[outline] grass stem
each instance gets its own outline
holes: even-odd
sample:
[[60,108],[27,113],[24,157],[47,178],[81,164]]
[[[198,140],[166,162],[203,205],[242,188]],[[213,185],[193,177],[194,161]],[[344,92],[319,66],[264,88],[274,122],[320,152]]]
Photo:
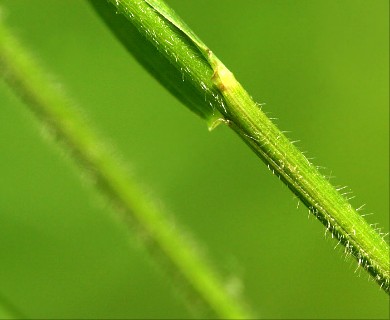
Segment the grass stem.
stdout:
[[[325,227],[345,248],[346,254],[354,256],[361,267],[368,271],[385,292],[390,293],[390,268],[389,246],[379,233],[374,230],[348,201],[285,136],[271,121],[224,65],[181,19],[176,13],[161,0],[109,0],[110,3],[94,0],[89,0],[114,33],[130,52],[164,85],[192,110],[202,117],[209,121],[209,127],[214,128],[217,124],[224,123],[228,125],[245,141],[276,176],[283,181]],[[176,75],[167,79],[166,74]],[[140,47],[147,49],[139,51]],[[165,64],[160,64],[163,59]]]
[[200,304],[201,309],[205,310],[210,317],[218,317],[226,319],[250,318],[249,314],[239,302],[228,294],[219,278],[209,264],[201,257],[197,253],[193,246],[179,229],[142,193],[132,177],[128,175],[127,171],[103,143],[101,139],[75,108],[73,103],[65,94],[52,84],[40,66],[34,61],[25,48],[21,46],[3,24],[0,24],[0,74],[15,92],[22,97],[25,103],[35,115],[39,122],[46,127],[60,146],[69,152],[77,165],[89,175],[96,184],[97,188],[104,194],[114,206],[118,215],[130,229],[136,228],[141,238],[155,259],[162,263],[179,287],[187,289],[185,294],[190,296],[192,305]]

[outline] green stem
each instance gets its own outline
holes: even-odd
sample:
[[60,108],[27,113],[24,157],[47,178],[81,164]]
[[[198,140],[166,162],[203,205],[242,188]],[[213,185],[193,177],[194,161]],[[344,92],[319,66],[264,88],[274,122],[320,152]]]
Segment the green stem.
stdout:
[[[289,187],[338,241],[345,246],[345,254],[352,254],[361,266],[368,271],[385,292],[390,293],[389,246],[381,236],[361,217],[344,196],[340,194],[316,168],[283,134],[268,118],[224,65],[176,14],[161,0],[110,0],[110,5],[97,0],[89,0],[109,26],[127,48],[151,73],[192,110],[210,122],[212,128],[219,123],[226,123],[244,140],[272,171],[276,175]],[[178,77],[165,80],[164,75],[168,73],[179,75],[186,81],[178,81]],[[191,90],[195,100],[188,103],[182,98]],[[164,59],[170,63],[163,66],[158,62]],[[142,46],[148,50],[139,51],[138,46]],[[134,36],[136,31],[139,35],[135,43]],[[119,18],[114,12],[122,13]]]
[[248,318],[249,314],[239,303],[235,298],[229,296],[213,270],[196,252],[194,248],[176,226],[172,224],[140,190],[124,168],[102,142],[101,138],[97,135],[74,107],[73,103],[49,81],[43,70],[37,65],[24,48],[20,46],[4,26],[0,24],[0,74],[10,85],[15,92],[22,97],[26,104],[33,112],[41,123],[46,126],[58,142],[70,152],[76,163],[90,175],[98,188],[103,192],[114,205],[116,212],[131,229],[137,228],[143,241],[154,257],[168,269],[173,279],[177,280],[179,287],[185,287],[191,296],[191,303],[195,306],[200,303],[202,308],[207,310],[208,314],[222,318]]

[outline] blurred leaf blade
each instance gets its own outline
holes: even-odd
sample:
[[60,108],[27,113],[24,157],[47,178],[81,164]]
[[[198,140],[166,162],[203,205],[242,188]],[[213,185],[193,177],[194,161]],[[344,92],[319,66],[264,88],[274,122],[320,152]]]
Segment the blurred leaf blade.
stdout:
[[[211,82],[212,70],[207,62],[202,56],[198,49],[191,41],[187,41],[185,36],[179,37],[173,41],[181,41],[184,48],[181,52],[184,52],[184,56],[191,60],[192,55],[199,57],[193,60],[197,63],[197,70],[185,68],[188,61],[184,61],[179,68],[177,64],[173,64],[166,58],[167,52],[163,50],[157,50],[152,41],[145,41],[144,35],[138,31],[137,27],[133,24],[124,16],[116,14],[116,8],[109,1],[89,0],[97,12],[105,22],[109,28],[120,41],[131,55],[153,76],[170,92],[185,105],[199,116],[207,121],[211,125],[217,120],[222,117],[213,105],[219,103],[212,94],[206,93],[203,86],[211,87]],[[192,72],[197,72],[197,75],[193,76]],[[144,7],[149,7],[145,2]],[[171,26],[165,25],[166,29]],[[214,95],[218,94],[214,91]]]

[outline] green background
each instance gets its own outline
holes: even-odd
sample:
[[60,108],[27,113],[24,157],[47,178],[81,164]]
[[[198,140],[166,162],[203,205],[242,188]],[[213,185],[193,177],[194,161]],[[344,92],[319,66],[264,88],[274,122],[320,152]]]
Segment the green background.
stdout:
[[[260,318],[389,318],[389,299],[363,270],[357,270],[354,260],[346,257],[333,239],[324,240],[324,227],[299,206],[289,191],[232,132],[221,126],[210,134],[204,122],[185,108],[135,62],[114,38],[84,0],[0,0],[1,17],[51,74],[53,79],[76,101],[94,125],[121,154],[148,194],[157,200],[191,236],[198,240],[200,249],[221,272],[230,287],[239,288]],[[233,72],[258,102],[266,102],[265,108],[292,140],[301,140],[298,146],[312,156],[335,185],[348,185],[357,197],[351,202],[357,207],[366,203],[364,213],[376,213],[366,219],[389,230],[389,133],[389,4],[387,0],[228,0],[171,0],[167,1]],[[190,316],[173,284],[143,250],[142,245],[117,222],[104,199],[97,196],[63,153],[42,138],[41,129],[22,103],[4,83],[0,83],[0,294],[31,318],[186,318]]]

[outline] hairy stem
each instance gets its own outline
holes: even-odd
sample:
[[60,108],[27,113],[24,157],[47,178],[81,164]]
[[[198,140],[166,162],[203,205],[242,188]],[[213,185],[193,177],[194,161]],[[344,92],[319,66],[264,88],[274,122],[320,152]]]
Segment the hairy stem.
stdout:
[[[389,247],[385,240],[361,217],[344,196],[340,194],[316,168],[284,135],[268,118],[226,67],[178,16],[161,0],[109,0],[110,4],[95,0],[89,0],[111,29],[133,55],[164,85],[189,107],[193,111],[210,122],[208,127],[212,128],[221,123],[226,123],[244,140],[263,161],[274,174],[278,176],[309,209],[335,238],[344,245],[346,254],[352,254],[360,265],[371,274],[383,290],[390,294]],[[168,78],[164,77],[168,72],[179,76]],[[161,65],[160,61],[164,59],[170,63]],[[189,90],[193,95],[183,99]],[[146,49],[140,51],[140,46]]]
[[186,295],[190,295],[192,307],[198,305],[212,317],[229,318],[247,318],[251,317],[235,298],[229,296],[225,290],[223,285],[211,267],[201,258],[182,232],[143,194],[124,168],[102,142],[100,138],[77,111],[71,101],[49,81],[45,73],[34,61],[27,52],[12,36],[4,26],[0,24],[0,74],[16,93],[22,97],[28,107],[33,111],[40,123],[47,127],[61,147],[67,148],[78,166],[90,175],[100,191],[104,193],[114,205],[117,214],[132,230],[135,226],[145,244],[154,257],[166,268],[179,287],[186,289]]

